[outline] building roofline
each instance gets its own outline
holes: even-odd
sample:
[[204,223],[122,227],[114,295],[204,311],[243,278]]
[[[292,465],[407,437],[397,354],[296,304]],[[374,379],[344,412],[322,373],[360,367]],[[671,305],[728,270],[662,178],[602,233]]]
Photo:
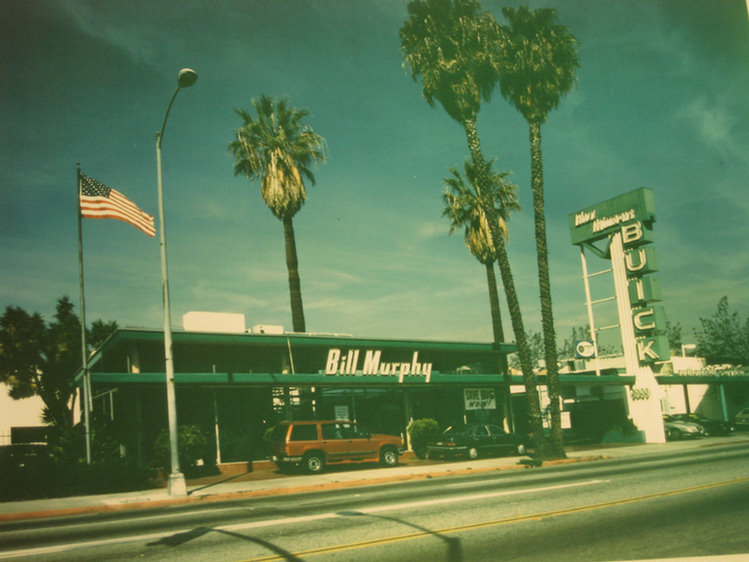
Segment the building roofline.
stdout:
[[[354,346],[369,347],[381,345],[393,348],[412,348],[416,346],[422,349],[442,349],[451,351],[500,352],[509,354],[516,351],[516,345],[512,343],[502,343],[497,345],[487,342],[446,341],[422,339],[396,339],[359,337],[335,334],[297,333],[293,332],[281,334],[203,332],[172,330],[173,342],[236,343],[245,343],[252,342],[283,345],[291,344],[302,345],[329,345],[350,347]],[[135,328],[118,328],[93,355],[99,355],[103,349],[121,341],[146,341],[163,339],[163,330]]]

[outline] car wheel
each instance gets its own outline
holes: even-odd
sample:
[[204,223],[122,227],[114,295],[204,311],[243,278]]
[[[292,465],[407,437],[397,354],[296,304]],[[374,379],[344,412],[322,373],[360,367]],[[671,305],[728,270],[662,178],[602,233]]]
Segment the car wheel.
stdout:
[[398,454],[397,450],[391,448],[387,448],[382,451],[380,457],[380,462],[383,466],[392,467],[398,465]]
[[479,454],[478,448],[474,447],[469,447],[467,451],[467,457],[472,460],[478,458]]
[[519,455],[523,455],[526,454],[526,448],[524,444],[519,444],[517,447],[517,452]]
[[324,459],[320,453],[309,453],[305,455],[302,461],[302,465],[305,471],[310,474],[316,474],[322,472],[324,465]]
[[678,429],[669,428],[666,435],[667,440],[675,440],[680,438],[681,437],[681,433]]

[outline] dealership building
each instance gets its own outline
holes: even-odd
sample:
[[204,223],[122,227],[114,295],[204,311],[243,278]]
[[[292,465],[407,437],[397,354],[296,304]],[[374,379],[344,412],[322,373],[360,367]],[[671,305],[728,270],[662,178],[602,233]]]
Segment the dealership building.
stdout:
[[[263,434],[281,419],[353,419],[371,431],[403,435],[410,420],[428,416],[445,425],[469,421],[483,421],[508,425],[518,423],[512,412],[520,407],[507,391],[511,383],[519,384],[521,377],[510,377],[499,368],[514,345],[416,340],[365,339],[333,334],[285,333],[279,326],[257,326],[251,330],[203,331],[189,328],[172,332],[178,425],[197,425],[210,435],[218,463],[245,461],[265,457]],[[106,419],[116,428],[126,453],[147,460],[157,433],[167,426],[163,331],[119,328],[92,357],[89,364],[96,419]]]
[[[528,427],[522,376],[504,371],[507,355],[515,350],[514,344],[502,344],[416,340],[363,339],[345,335],[286,333],[278,326],[257,326],[248,331],[242,328],[206,331],[185,319],[185,329],[172,331],[178,424],[199,426],[212,443],[205,462],[230,463],[266,458],[263,434],[282,419],[352,419],[371,431],[407,436],[406,428],[412,419],[433,418],[443,427],[464,422],[495,423],[510,431],[526,432]],[[149,460],[157,434],[167,427],[163,331],[142,329],[117,329],[92,356],[89,365],[94,400],[95,424],[110,423],[122,445],[123,454]],[[644,441],[641,432],[626,436],[627,396],[636,379],[617,366],[587,369],[592,363],[578,360],[560,375],[563,405],[563,425],[570,438],[598,441],[606,439]],[[749,376],[736,374],[729,380],[715,374],[711,377],[691,370],[688,377],[670,373],[658,376],[658,383],[669,389],[663,408],[682,411],[708,410],[717,418],[729,417],[749,398]],[[543,405],[547,405],[544,373],[537,375]]]

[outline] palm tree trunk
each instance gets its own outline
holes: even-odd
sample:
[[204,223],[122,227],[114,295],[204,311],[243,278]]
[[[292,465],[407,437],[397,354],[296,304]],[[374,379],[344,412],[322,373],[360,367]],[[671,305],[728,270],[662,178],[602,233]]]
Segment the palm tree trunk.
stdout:
[[299,273],[294,231],[292,217],[284,217],[283,220],[285,240],[286,258],[288,272],[290,295],[290,300],[292,315],[292,328],[294,332],[305,332],[306,330],[301,291],[301,287]]
[[504,342],[504,337],[501,316],[496,275],[494,271],[494,265],[493,261],[488,261],[485,265],[487,276],[487,281],[489,296],[492,321],[494,343],[498,344]]
[[550,402],[551,425],[550,440],[550,454],[555,458],[566,458],[561,425],[560,392],[555,331],[553,317],[545,217],[543,169],[540,122],[530,122],[529,132],[531,151],[531,183],[533,200],[539,286],[547,379],[547,385]]
[[[493,332],[494,343],[497,345],[504,342],[504,336],[500,308],[496,275],[495,274],[493,261],[487,261],[485,264],[487,275],[487,280],[489,295]],[[500,370],[503,374],[507,374],[507,361],[505,355],[500,355],[499,364]]]
[[[547,457],[548,449],[544,435],[535,375],[533,369],[530,351],[522,320],[522,316],[506,249],[504,238],[498,227],[493,206],[484,210],[490,218],[489,222],[492,241],[495,248],[502,281],[507,299],[508,307],[522,370],[530,423],[530,428],[532,433],[537,457],[542,459]],[[474,166],[477,171],[478,187],[486,186],[488,182],[486,164],[482,154],[479,140],[474,120],[465,120],[464,127]],[[482,194],[477,193],[480,199]]]

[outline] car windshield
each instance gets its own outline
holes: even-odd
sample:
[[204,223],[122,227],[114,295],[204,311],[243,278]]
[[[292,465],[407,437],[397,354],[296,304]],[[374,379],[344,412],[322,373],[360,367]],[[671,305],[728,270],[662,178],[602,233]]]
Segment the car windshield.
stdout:
[[456,425],[454,426],[450,426],[445,429],[443,433],[443,434],[447,435],[455,433],[461,433],[465,432],[465,426],[460,425]]

